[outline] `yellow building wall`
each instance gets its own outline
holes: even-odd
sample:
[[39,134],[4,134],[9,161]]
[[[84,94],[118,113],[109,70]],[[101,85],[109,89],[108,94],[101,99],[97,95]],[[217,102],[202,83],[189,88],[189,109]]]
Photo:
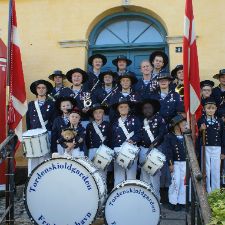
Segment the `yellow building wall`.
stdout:
[[[23,66],[27,90],[28,99],[34,98],[29,91],[29,87],[32,81],[42,78],[47,79],[48,75],[55,69],[60,69],[65,72],[74,67],[80,67],[85,69],[87,58],[88,43],[86,42],[93,27],[105,17],[113,14],[117,12],[124,12],[128,11],[148,14],[159,21],[166,29],[168,36],[170,63],[170,68],[172,68],[177,64],[182,63],[182,53],[175,53],[175,47],[182,46],[183,24],[184,10],[185,0],[127,0],[129,5],[123,6],[124,0],[25,0],[16,0],[18,26],[20,37]],[[224,11],[225,5],[225,0],[219,0],[215,1],[207,0],[193,0],[194,11],[196,23],[196,33],[198,37],[197,41],[201,79],[209,78],[221,68],[225,67],[224,63],[225,49],[225,15]],[[8,1],[4,0],[0,0],[0,27],[2,39],[7,43],[8,11]],[[66,48],[61,46],[59,42],[70,40],[75,41],[77,46],[70,47]]]

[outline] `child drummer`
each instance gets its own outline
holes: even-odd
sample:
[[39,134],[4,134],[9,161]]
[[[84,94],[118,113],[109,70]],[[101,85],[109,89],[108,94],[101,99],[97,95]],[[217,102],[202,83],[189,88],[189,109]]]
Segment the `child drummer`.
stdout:
[[183,133],[186,129],[186,122],[185,118],[181,115],[176,115],[178,116],[173,117],[170,124],[171,131],[165,136],[164,141],[162,146],[163,152],[166,152],[167,161],[169,164],[169,168],[171,175],[172,179],[171,184],[169,187],[169,191],[168,196],[169,197],[170,209],[177,211],[180,211],[185,204],[186,196],[185,182],[186,170],[186,156],[184,146],[184,142]]
[[69,113],[69,123],[66,129],[71,130],[73,130],[75,134],[74,140],[72,142],[66,143],[67,146],[65,146],[65,136],[58,139],[58,143],[57,148],[59,155],[63,155],[63,154],[67,155],[71,155],[73,157],[80,157],[84,156],[84,148],[85,130],[83,126],[82,126],[80,121],[81,119],[81,113],[79,109],[77,108],[73,108]]
[[[166,125],[164,120],[159,114],[160,107],[160,103],[158,100],[154,99],[146,99],[141,102],[141,106],[142,112],[144,116],[144,119],[142,123],[141,134],[140,150],[139,155],[139,164],[143,164],[146,159],[146,157],[150,147],[154,147],[158,148],[163,140],[163,136],[166,132]],[[161,172],[159,170],[153,177],[142,168],[141,173],[140,180],[152,185],[154,187],[157,197],[160,198],[160,176]]]
[[102,145],[110,146],[109,145],[109,131],[110,129],[109,122],[103,120],[104,114],[106,107],[97,103],[90,108],[89,113],[92,118],[93,118],[93,121],[88,124],[86,130],[86,143],[88,150],[88,156],[90,160],[94,160],[93,159],[96,154],[97,149]]
[[[127,142],[134,145],[137,145],[141,138],[140,130],[141,126],[140,125],[140,121],[134,116],[130,114],[131,107],[133,103],[126,98],[120,98],[117,103],[113,104],[112,107],[116,110],[117,110],[119,114],[119,118],[114,121],[111,128],[111,137],[112,147],[117,155],[121,150],[120,146],[121,147],[123,143]],[[125,169],[120,166],[117,162],[114,162],[114,186],[115,186],[123,181],[127,179],[136,179],[137,164],[137,160],[136,158],[133,164],[130,169]]]
[[[206,188],[208,193],[216,189],[220,189],[220,168],[221,158],[224,159],[225,149],[225,131],[224,122],[219,118],[215,114],[217,109],[215,100],[213,98],[209,98],[205,100],[204,107],[205,114],[199,119],[198,124],[199,131],[201,132],[201,147],[205,146],[206,180]],[[202,141],[205,140],[205,143]]]

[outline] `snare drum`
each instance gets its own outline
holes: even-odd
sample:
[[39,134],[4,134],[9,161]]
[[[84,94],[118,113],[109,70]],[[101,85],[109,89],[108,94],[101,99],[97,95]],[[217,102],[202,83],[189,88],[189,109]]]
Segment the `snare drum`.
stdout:
[[97,167],[102,170],[105,170],[110,164],[113,158],[114,152],[114,151],[105,145],[101,145],[98,149],[95,156],[94,155],[93,162],[96,166]]
[[118,157],[117,155],[116,161],[120,166],[126,169],[130,169],[134,162],[134,161],[138,154],[139,150],[140,149],[136,146],[127,142],[124,142],[120,148],[120,151],[118,153]]
[[23,146],[24,152],[26,155],[26,157],[30,158],[41,157],[49,153],[50,151],[50,144],[48,135],[48,131],[45,129],[37,128],[39,129],[35,129],[29,130],[23,133],[22,137],[23,139]]
[[166,156],[157,149],[155,148],[153,148],[147,156],[145,162],[143,164],[142,168],[148,173],[153,176],[154,174],[155,176],[156,172],[162,168],[166,160]]
[[33,222],[37,224],[65,224],[69,225],[80,224],[91,224],[94,220],[98,212],[100,212],[105,201],[107,191],[105,182],[101,174],[95,166],[86,158],[70,159],[59,158],[55,159],[51,159],[44,162],[34,169],[27,182],[24,192],[24,199],[27,212]]
[[160,220],[160,206],[158,201],[155,195],[153,190],[150,186],[145,183],[141,181],[135,180],[127,180],[118,185],[113,189],[108,198],[106,202],[105,209],[105,216],[106,224],[109,225],[115,224],[118,225],[155,225],[159,224]]

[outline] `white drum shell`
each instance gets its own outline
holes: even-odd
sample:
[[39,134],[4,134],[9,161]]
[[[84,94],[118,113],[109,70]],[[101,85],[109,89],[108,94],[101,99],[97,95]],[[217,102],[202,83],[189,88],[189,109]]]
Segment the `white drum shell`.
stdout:
[[23,133],[22,137],[23,139],[23,148],[27,158],[34,158],[41,157],[49,153],[50,151],[50,144],[48,135],[48,131],[46,129],[42,129],[38,128],[38,129],[29,130]]
[[136,146],[127,142],[124,142],[120,148],[120,150],[116,159],[116,162],[122,167],[126,169],[128,169],[133,165],[134,161],[138,154],[139,150],[140,149]]
[[113,158],[114,151],[108,147],[104,145],[101,145],[98,149],[95,156],[93,160],[93,162],[96,166],[97,167],[102,170],[105,170],[110,164]]
[[[70,225],[75,224],[91,224],[94,220],[98,212],[102,211],[102,207],[105,201],[107,192],[105,182],[101,174],[95,166],[86,158],[72,159],[59,158],[46,161],[34,169],[30,176],[25,188],[25,205],[31,220],[36,222],[38,224],[43,224],[45,220],[47,224],[66,224]],[[80,174],[70,172],[73,170],[68,172],[67,169],[61,169],[55,170],[51,169],[48,173],[43,176],[35,186],[34,183],[39,175],[40,175],[54,164],[57,168],[58,165],[65,165],[66,162],[69,168],[70,165],[76,172],[78,169]],[[91,189],[88,189],[85,182],[88,181]],[[35,192],[30,192],[31,188],[36,189]],[[44,217],[39,220],[39,219],[42,212]],[[83,180],[82,176],[88,177]]]
[[[112,191],[108,197],[105,206],[105,224],[108,225],[114,224],[119,225],[123,225],[127,224],[132,225],[156,225],[160,223],[160,213],[161,215],[160,205],[156,196],[155,196],[153,188],[146,183],[142,181],[136,180],[127,180],[117,185]],[[143,199],[145,195],[146,199]],[[132,189],[132,192],[129,191]]]
[[162,168],[166,160],[166,159],[165,155],[158,150],[159,149],[153,148],[147,156],[145,161],[142,167],[148,173],[153,176],[154,174],[155,176],[156,172]]

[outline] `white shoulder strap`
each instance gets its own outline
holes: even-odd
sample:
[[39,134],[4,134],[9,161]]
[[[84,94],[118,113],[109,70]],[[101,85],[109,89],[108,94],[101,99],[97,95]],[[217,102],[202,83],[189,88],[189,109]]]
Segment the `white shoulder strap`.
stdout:
[[97,133],[100,138],[103,143],[105,139],[105,138],[102,133],[97,124],[94,120],[92,123],[96,133]]
[[149,124],[147,119],[144,119],[144,128],[147,133],[149,138],[151,141],[152,142],[153,142],[155,138],[154,137],[154,136],[151,131],[150,128]]
[[40,108],[38,102],[38,100],[34,101],[35,106],[38,116],[40,122],[42,127],[42,129],[46,129],[46,125],[48,121],[44,122],[43,117],[41,113]]
[[122,121],[121,117],[118,119],[119,125],[123,131],[123,132],[125,135],[128,141],[134,134],[134,132],[129,133],[125,126],[124,122]]

